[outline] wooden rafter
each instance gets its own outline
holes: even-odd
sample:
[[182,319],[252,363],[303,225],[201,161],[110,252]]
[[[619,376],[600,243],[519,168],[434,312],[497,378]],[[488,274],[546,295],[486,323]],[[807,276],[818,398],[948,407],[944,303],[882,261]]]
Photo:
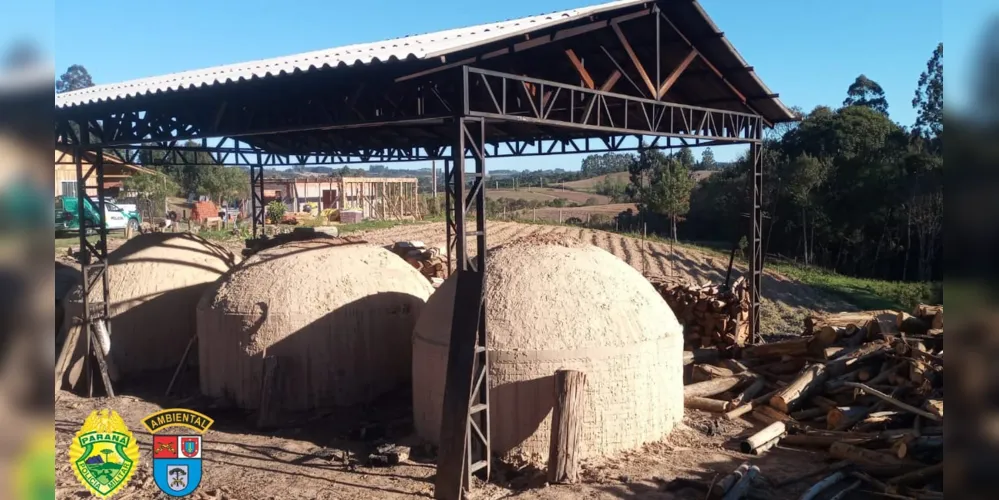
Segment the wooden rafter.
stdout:
[[622,74],[619,70],[615,70],[600,87],[599,90],[604,91],[609,91],[616,83],[620,78]]
[[630,58],[647,87],[651,96],[655,97],[657,94],[657,89],[656,89],[635,52],[617,23],[612,23],[611,25],[620,42]]
[[657,99],[661,100],[697,56],[699,52],[695,49],[691,49],[690,53],[683,60],[670,74],[662,84],[657,93]]
[[736,89],[734,85],[729,80],[725,78],[724,74],[720,71],[704,56],[697,50],[692,41],[683,34],[677,27],[661,10],[659,14],[662,19],[666,21],[677,35],[694,51],[698,54],[707,67],[737,96],[742,104],[748,109],[762,118],[764,123],[769,126],[771,123],[763,117],[763,115],[750,105],[744,95]]
[[578,58],[572,49],[567,49],[565,52],[571,62],[582,79],[585,86],[591,89],[595,88],[595,84],[592,77],[583,65],[582,61]]

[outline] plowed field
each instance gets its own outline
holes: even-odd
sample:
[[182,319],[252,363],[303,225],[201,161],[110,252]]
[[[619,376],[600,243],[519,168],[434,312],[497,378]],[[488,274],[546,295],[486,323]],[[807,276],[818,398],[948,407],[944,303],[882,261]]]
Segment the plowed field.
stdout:
[[[728,255],[680,245],[671,246],[667,243],[646,241],[610,232],[568,226],[542,225],[489,220],[487,228],[487,246],[494,247],[525,236],[552,234],[568,235],[590,243],[613,254],[647,276],[677,276],[697,282],[724,282],[728,262]],[[850,306],[809,286],[773,273],[766,273],[763,284],[763,309],[761,318],[763,333],[801,333],[803,316],[812,311],[834,311],[851,310]],[[429,246],[444,247],[446,242],[445,224],[441,223],[422,223],[368,231],[355,234],[373,244],[388,245],[398,241],[420,240]],[[744,272],[745,268],[737,265],[732,275]],[[474,255],[474,240],[469,239],[469,247]]]

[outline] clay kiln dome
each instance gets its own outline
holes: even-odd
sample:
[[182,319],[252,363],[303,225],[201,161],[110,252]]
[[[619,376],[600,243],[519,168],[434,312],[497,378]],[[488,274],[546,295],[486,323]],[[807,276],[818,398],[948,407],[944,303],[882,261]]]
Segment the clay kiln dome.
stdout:
[[199,355],[202,393],[227,399],[241,408],[258,408],[264,356],[278,357],[281,408],[291,410],[350,405],[367,401],[408,381],[411,363],[411,331],[433,288],[415,268],[385,249],[365,244],[343,244],[338,241],[317,240],[289,243],[262,251],[249,258],[204,294],[198,308]]
[[[606,251],[568,239],[560,244],[540,242],[516,242],[490,251],[486,278],[492,446],[493,451],[539,462],[548,458],[551,412],[554,402],[553,373],[559,369],[583,370],[588,377],[587,403],[583,434],[584,456],[599,456],[663,438],[683,416],[682,357],[682,329],[669,307],[640,273]],[[451,277],[433,294],[415,328],[413,378],[414,425],[419,436],[436,444],[439,433],[456,274]]]
[[[121,376],[148,370],[175,368],[195,331],[195,308],[204,290],[232,267],[238,259],[225,249],[197,236],[185,233],[150,233],[135,236],[109,254],[109,307],[111,330],[111,356]],[[74,316],[82,316],[82,303],[77,299],[68,305]],[[101,300],[99,289],[91,291],[92,300]],[[79,373],[70,373],[70,384],[74,386]],[[75,358],[82,363],[82,349]]]

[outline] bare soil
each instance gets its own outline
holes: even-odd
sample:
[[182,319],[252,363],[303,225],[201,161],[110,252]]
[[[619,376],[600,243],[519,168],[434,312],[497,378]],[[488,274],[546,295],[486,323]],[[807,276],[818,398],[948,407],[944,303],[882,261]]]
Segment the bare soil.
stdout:
[[[116,499],[169,499],[158,489],[152,477],[151,436],[141,424],[142,418],[163,408],[183,407],[203,412],[217,421],[203,437],[204,474],[200,487],[188,498],[253,500],[411,498],[432,498],[435,469],[434,449],[420,445],[413,437],[407,390],[393,394],[370,406],[284,416],[285,426],[277,431],[258,431],[252,426],[253,414],[224,408],[196,393],[196,372],[182,374],[183,387],[168,399],[161,395],[170,373],[124,383],[118,397],[86,399],[60,391],[55,413],[57,498],[82,498],[90,496],[73,474],[68,458],[68,446],[87,415],[95,409],[110,408],[119,412],[140,444],[140,461],[134,476]],[[472,499],[572,500],[584,498],[704,499],[707,486],[746,461],[759,465],[767,481],[778,481],[822,467],[825,455],[779,447],[760,458],[738,453],[738,437],[753,432],[753,425],[742,420],[725,421],[699,411],[687,410],[683,423],[666,439],[646,445],[640,449],[584,463],[581,483],[573,485],[547,485],[543,470],[496,463],[489,483],[476,482]],[[414,444],[412,459],[401,464],[387,467],[368,466],[366,458],[381,442]],[[773,499],[796,498],[814,480],[775,489]]]

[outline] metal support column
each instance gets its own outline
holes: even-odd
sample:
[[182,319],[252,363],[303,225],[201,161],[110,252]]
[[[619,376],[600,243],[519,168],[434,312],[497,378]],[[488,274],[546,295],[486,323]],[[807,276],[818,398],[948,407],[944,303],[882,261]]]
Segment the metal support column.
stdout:
[[259,152],[256,155],[256,163],[250,166],[251,217],[252,223],[252,237],[255,239],[262,235],[265,223],[266,208],[264,202],[264,180],[263,182],[264,170],[262,156]]
[[751,200],[750,219],[750,297],[751,304],[750,319],[750,337],[753,344],[760,343],[760,310],[763,258],[762,237],[763,215],[762,209],[763,203],[763,175],[761,134],[763,125],[761,120],[757,118],[757,123],[754,129],[755,141],[750,144],[750,156],[752,169],[750,179],[750,196]]
[[[107,255],[107,232],[106,227],[103,149],[94,149],[95,159],[88,171],[83,172],[83,156],[90,139],[89,124],[79,123],[80,144],[73,151],[77,174],[77,219],[79,223],[79,233],[83,312],[86,333],[83,340],[85,347],[84,369],[86,390],[88,397],[93,397],[93,367],[91,363],[91,355],[96,359],[106,394],[113,397],[114,393],[103,352],[97,336],[97,324],[101,323],[107,333],[110,334],[109,313],[109,299],[110,291]],[[88,182],[96,173],[96,202],[89,195],[87,187]],[[95,246],[86,238],[91,229],[97,234],[99,239]],[[87,206],[93,215],[88,214]]]
[[[471,475],[484,470],[484,478],[489,479],[491,453],[485,288],[486,254],[485,179],[485,121],[480,118],[458,117],[455,121],[457,135],[453,149],[453,165],[445,164],[445,185],[448,233],[448,253],[453,248],[458,273],[442,415],[435,493],[435,498],[456,500],[462,497],[462,491],[471,488]],[[476,166],[466,193],[466,155],[470,155]],[[476,256],[470,256],[466,240],[471,234],[476,240]],[[475,231],[465,231],[469,215],[474,215]]]

